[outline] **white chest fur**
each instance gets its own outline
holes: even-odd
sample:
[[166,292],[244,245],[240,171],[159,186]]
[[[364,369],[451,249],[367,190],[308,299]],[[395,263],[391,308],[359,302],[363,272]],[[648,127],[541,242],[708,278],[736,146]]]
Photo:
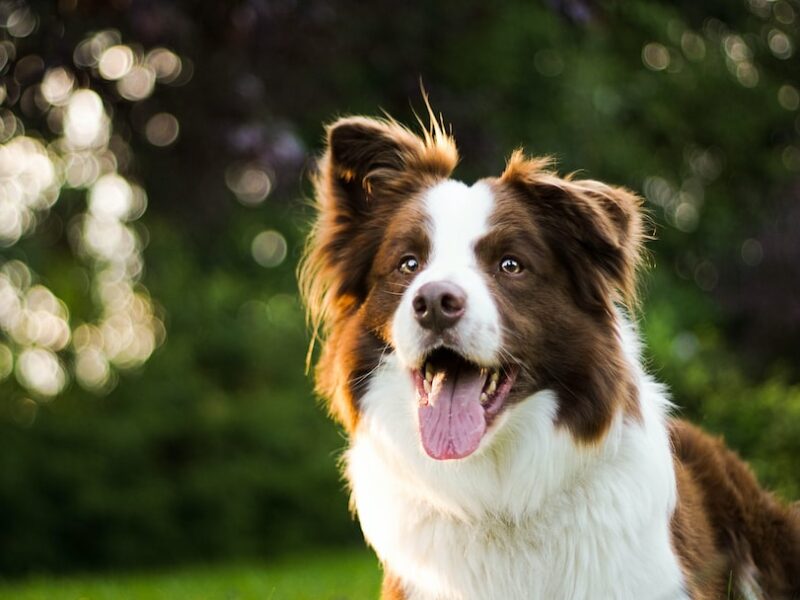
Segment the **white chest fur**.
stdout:
[[639,371],[638,376],[643,423],[616,420],[605,442],[595,447],[578,447],[567,432],[553,426],[557,400],[546,390],[503,413],[476,454],[459,461],[434,461],[420,447],[410,378],[391,355],[372,377],[368,392],[362,400],[362,418],[346,457],[346,472],[352,487],[352,498],[366,538],[386,566],[404,582],[411,599],[461,600],[568,599],[662,599],[685,598],[679,566],[670,542],[669,521],[676,502],[675,479],[664,420],[667,404],[661,388]]

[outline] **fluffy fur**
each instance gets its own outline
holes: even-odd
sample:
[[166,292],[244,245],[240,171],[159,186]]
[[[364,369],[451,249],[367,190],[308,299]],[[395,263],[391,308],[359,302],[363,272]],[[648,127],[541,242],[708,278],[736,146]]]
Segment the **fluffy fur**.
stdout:
[[[310,236],[300,278],[311,324],[322,347],[316,370],[317,389],[351,438],[344,467],[363,532],[386,569],[382,596],[387,599],[646,598],[800,598],[800,516],[760,489],[747,467],[719,441],[670,416],[666,392],[642,369],[636,331],[626,312],[636,301],[636,273],[644,237],[638,197],[626,190],[597,182],[558,177],[546,159],[531,159],[514,152],[503,175],[468,185],[449,179],[458,159],[454,143],[436,121],[420,137],[393,121],[353,117],[339,120],[328,128],[327,146],[315,181],[318,219]],[[436,460],[420,441],[423,414],[435,397],[422,390],[426,367],[445,347],[467,371],[498,372],[507,384],[494,407],[481,398],[487,427],[476,450],[457,460]],[[455,325],[439,332],[421,325],[414,304],[424,284],[447,281],[463,291],[467,306]]]

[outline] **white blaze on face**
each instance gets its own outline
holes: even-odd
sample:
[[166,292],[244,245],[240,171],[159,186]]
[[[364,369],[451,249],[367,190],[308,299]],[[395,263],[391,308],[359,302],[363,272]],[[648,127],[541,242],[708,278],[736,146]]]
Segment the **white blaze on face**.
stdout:
[[431,246],[429,256],[422,269],[406,291],[394,317],[392,328],[393,341],[398,355],[407,366],[418,367],[429,347],[429,333],[421,327],[415,319],[412,302],[419,288],[427,282],[444,281],[458,285],[466,293],[466,312],[453,330],[457,351],[471,361],[484,365],[497,364],[501,337],[501,330],[498,312],[486,282],[486,277],[475,253],[476,242],[489,232],[489,219],[495,203],[491,190],[487,184],[479,182],[470,187],[458,181],[447,180],[428,190],[423,200],[427,216]]

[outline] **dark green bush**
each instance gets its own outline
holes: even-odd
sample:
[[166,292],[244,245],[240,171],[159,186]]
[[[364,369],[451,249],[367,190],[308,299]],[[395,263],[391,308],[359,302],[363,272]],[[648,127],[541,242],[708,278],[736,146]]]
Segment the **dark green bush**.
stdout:
[[[149,191],[145,284],[164,312],[167,340],[141,369],[120,376],[117,387],[104,397],[72,385],[61,397],[31,407],[22,388],[9,379],[0,386],[0,573],[149,565],[268,554],[315,544],[355,543],[359,538],[335,464],[345,441],[314,400],[304,368],[306,337],[293,274],[310,214],[304,199],[324,123],[343,113],[388,111],[410,123],[409,100],[418,106],[420,76],[455,135],[464,159],[457,175],[466,180],[499,172],[513,147],[558,157],[562,170],[624,184],[642,193],[656,229],[641,319],[651,371],[670,385],[682,414],[721,434],[753,464],[760,478],[788,498],[800,496],[800,366],[797,361],[799,256],[798,179],[800,160],[797,58],[781,59],[769,45],[777,30],[797,48],[800,7],[794,0],[731,2],[582,1],[397,3],[311,2],[306,6],[278,3],[179,0],[173,3],[111,3],[69,10],[70,2],[34,7],[39,17],[37,34],[19,42],[20,54],[39,53],[46,65],[70,64],[74,46],[90,30],[115,26],[129,43],[168,44],[194,63],[194,77],[188,85],[165,90],[133,106],[122,104],[112,87],[99,89],[132,156],[127,168]],[[83,196],[66,192],[46,226],[0,257],[23,259],[81,316],[92,312],[81,268],[70,259],[63,233]],[[225,184],[225,170],[246,160],[271,169],[274,190],[257,208],[239,206]],[[255,233],[275,228],[288,239],[289,258],[275,269],[258,267],[249,252]],[[181,136],[170,150],[148,146],[140,132],[142,119],[164,109],[177,115]],[[33,132],[46,127],[14,104],[10,106]],[[12,68],[0,66],[0,76],[11,91]]]

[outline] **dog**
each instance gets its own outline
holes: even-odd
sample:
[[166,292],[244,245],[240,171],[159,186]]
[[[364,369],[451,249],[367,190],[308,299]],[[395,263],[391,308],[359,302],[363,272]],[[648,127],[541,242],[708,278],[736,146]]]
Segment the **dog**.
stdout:
[[671,416],[667,391],[643,369],[635,324],[636,280],[645,234],[640,198],[622,187],[557,175],[549,160],[513,152],[502,174],[467,185],[450,178],[459,157],[452,137],[431,112],[431,124],[416,133],[390,118],[342,117],[327,128],[327,144],[314,179],[317,215],[299,272],[301,290],[320,351],[315,371],[317,390],[350,438],[343,462],[354,509],[366,539],[383,564],[382,599],[643,599],[800,598],[800,515],[761,489],[747,466],[719,440]]

